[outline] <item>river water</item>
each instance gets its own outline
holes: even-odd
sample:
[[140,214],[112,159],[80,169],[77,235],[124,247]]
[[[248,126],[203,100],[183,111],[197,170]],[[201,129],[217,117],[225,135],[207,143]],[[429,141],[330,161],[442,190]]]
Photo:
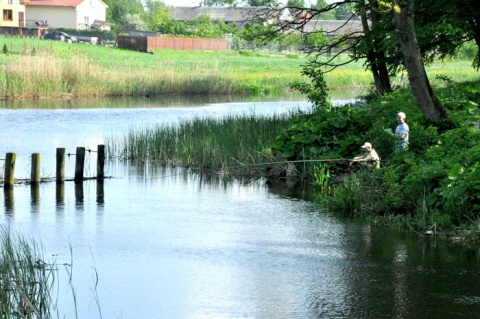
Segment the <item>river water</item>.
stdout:
[[[480,258],[477,250],[460,249],[448,241],[392,231],[330,213],[314,202],[305,188],[284,185],[268,186],[261,182],[252,183],[226,182],[217,176],[200,176],[181,169],[151,166],[141,167],[113,161],[106,165],[106,175],[111,176],[102,183],[87,181],[80,186],[68,181],[62,186],[46,182],[35,188],[19,184],[11,191],[1,189],[0,224],[14,232],[42,241],[46,259],[55,259],[59,266],[58,317],[65,318],[113,318],[171,319],[263,318],[480,318]],[[34,106],[21,104],[5,105],[0,110],[0,158],[9,151],[17,154],[16,177],[29,178],[31,152],[42,153],[42,177],[55,176],[55,148],[62,147],[72,154],[79,145],[93,150],[107,137],[121,136],[133,127],[153,125],[162,122],[174,123],[193,116],[218,116],[241,112],[263,114],[308,108],[308,103],[292,99],[263,101],[207,100],[171,98],[167,100],[133,99],[67,101],[54,105],[44,102]],[[95,152],[87,154],[86,175],[95,176]],[[73,176],[75,159],[67,159],[67,176]],[[72,273],[72,285],[68,284],[68,273]]]

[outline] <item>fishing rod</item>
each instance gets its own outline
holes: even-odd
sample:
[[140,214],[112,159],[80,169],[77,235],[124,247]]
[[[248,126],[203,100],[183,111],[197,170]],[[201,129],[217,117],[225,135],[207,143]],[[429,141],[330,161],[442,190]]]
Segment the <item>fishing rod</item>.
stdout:
[[231,166],[229,166],[230,168],[247,166],[251,166],[272,165],[279,164],[298,163],[319,162],[329,163],[338,162],[349,162],[352,160],[350,159],[314,159],[310,160],[290,160],[292,161],[286,160],[287,161],[268,162],[260,163],[246,164]]

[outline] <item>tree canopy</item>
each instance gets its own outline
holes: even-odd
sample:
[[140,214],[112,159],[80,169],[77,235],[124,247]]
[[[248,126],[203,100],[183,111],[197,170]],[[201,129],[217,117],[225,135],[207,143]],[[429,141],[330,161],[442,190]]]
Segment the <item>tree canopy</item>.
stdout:
[[[332,2],[328,4],[321,0],[310,8],[291,7],[297,11],[303,10],[309,14],[296,15],[294,20],[284,23],[277,28],[277,32],[286,33],[296,30],[308,37],[316,33],[323,33],[323,30],[305,31],[308,23],[319,18],[326,13],[353,12],[349,19],[359,19],[362,26],[362,33],[355,30],[347,31],[328,42],[306,47],[308,53],[313,57],[312,68],[323,67],[325,72],[349,62],[340,61],[337,57],[347,53],[353,61],[366,60],[365,66],[371,71],[377,93],[383,95],[393,89],[389,78],[405,68],[408,72],[409,80],[420,107],[426,119],[435,120],[446,118],[446,113],[441,103],[434,94],[425,71],[424,64],[440,58],[452,56],[465,41],[472,40],[480,47],[480,28],[478,23],[480,15],[476,10],[472,10],[474,0],[468,1],[470,8],[460,0],[444,1],[426,0],[422,1],[404,0],[390,1],[368,0],[349,0]],[[326,55],[332,57],[325,62],[315,58]],[[478,68],[478,53],[476,58],[473,62]],[[349,23],[345,19],[345,26]]]

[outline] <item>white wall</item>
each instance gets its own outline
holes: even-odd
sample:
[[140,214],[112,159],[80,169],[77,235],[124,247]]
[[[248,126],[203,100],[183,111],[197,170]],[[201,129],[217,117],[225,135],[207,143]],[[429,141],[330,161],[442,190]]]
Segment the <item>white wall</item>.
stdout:
[[49,29],[60,28],[76,28],[76,10],[72,7],[55,7],[33,6],[26,6],[26,19],[30,25],[34,21],[48,20],[47,21]]
[[95,20],[106,21],[106,9],[105,5],[101,2],[97,0],[86,0],[77,6],[77,21],[78,29],[83,29],[88,25],[92,25]]
[[26,6],[26,18],[28,26],[33,26],[35,21],[47,20],[49,29],[60,28],[85,29],[88,25],[92,25],[96,19],[97,20],[106,21],[106,5],[102,2],[98,0],[85,0],[76,7],[64,7],[42,6]]

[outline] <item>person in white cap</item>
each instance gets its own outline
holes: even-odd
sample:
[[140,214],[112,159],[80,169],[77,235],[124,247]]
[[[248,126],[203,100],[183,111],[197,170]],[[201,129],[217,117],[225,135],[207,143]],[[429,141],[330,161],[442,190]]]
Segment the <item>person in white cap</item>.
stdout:
[[367,142],[360,146],[364,149],[365,153],[365,154],[361,156],[354,157],[349,164],[350,166],[355,162],[362,162],[366,165],[370,167],[380,168],[380,158],[377,153],[373,148],[371,143]]
[[397,119],[398,125],[395,130],[395,135],[398,140],[397,141],[397,146],[395,152],[397,153],[408,149],[409,133],[409,127],[407,123],[405,123],[405,120],[406,116],[404,112],[400,112],[398,113],[397,114]]

